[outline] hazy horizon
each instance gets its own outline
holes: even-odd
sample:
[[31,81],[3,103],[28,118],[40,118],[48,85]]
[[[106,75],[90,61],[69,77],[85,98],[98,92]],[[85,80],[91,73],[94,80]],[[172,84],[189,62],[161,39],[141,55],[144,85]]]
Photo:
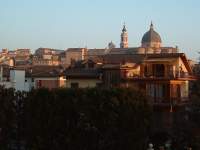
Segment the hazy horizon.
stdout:
[[68,0],[45,0],[41,1],[37,0],[32,1],[22,0],[6,1],[0,0],[1,9],[0,10],[0,17],[1,21],[0,26],[0,34],[1,38],[0,43],[0,48],[7,48],[11,50],[19,48],[28,48],[34,50],[40,47],[46,47],[60,49],[66,49],[72,47],[105,48],[111,40],[119,47],[121,30],[124,22],[126,22],[129,36],[129,47],[136,47],[140,46],[141,40],[143,35],[149,28],[150,22],[153,21],[155,30],[159,33],[162,39],[163,46],[168,46],[173,47],[178,46],[181,52],[186,53],[189,58],[196,59],[198,56],[197,52],[200,51],[199,41],[200,37],[200,22],[199,18],[200,10],[200,1],[196,0],[184,0],[180,1],[176,0],[171,0],[165,1],[155,0],[147,2],[144,0],[126,0],[122,1],[116,0],[100,0],[102,1],[95,0],[91,1],[89,0],[76,0],[72,1]]

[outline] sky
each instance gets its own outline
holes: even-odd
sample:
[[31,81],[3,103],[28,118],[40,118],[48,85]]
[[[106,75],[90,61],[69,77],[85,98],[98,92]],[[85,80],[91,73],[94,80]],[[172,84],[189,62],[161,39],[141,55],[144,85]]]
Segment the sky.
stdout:
[[0,0],[0,48],[7,48],[11,50],[19,48],[29,48],[33,51],[40,47],[46,47],[60,49],[66,49],[72,47],[103,48],[107,47],[108,43],[112,40],[119,48],[121,30],[124,22],[126,23],[129,37],[129,47],[137,47],[141,45],[141,40],[143,35],[149,28],[150,22],[152,21],[154,25],[154,29],[160,34],[164,46],[178,46],[181,52],[186,53],[189,58],[193,59],[197,59],[200,48],[200,0],[117,0]]

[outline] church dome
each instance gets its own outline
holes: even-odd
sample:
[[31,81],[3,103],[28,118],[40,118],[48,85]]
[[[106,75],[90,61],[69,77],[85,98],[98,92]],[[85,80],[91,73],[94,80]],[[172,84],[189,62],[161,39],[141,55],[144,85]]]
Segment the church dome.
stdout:
[[142,44],[145,43],[152,43],[153,42],[158,43],[162,43],[162,41],[160,36],[155,30],[154,32],[153,25],[151,22],[150,30],[144,34],[143,38],[142,39]]
[[115,48],[116,47],[114,43],[112,41],[108,44],[108,48],[111,49]]

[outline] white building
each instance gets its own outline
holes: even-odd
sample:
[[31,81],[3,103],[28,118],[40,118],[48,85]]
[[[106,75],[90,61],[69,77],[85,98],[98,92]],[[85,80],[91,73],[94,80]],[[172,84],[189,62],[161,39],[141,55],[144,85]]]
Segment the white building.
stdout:
[[0,85],[5,86],[5,88],[13,88],[17,91],[30,91],[31,87],[29,86],[30,84],[25,78],[25,70],[16,69],[12,68],[7,68],[4,66],[0,66]]

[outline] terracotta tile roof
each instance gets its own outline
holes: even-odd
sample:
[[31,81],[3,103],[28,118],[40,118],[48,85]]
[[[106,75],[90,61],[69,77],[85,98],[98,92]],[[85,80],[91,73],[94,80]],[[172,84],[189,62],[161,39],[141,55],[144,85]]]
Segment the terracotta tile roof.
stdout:
[[63,75],[63,70],[65,70],[61,67],[59,66],[31,66],[27,68],[26,69],[26,77],[58,77]]
[[88,69],[84,68],[83,69],[77,68],[73,68],[71,69],[67,69],[65,70],[65,74],[67,78],[99,78],[101,73],[101,70],[99,69],[92,69],[86,68]]
[[127,68],[135,69],[140,66],[137,64],[132,64],[128,66],[129,65],[123,64],[106,64],[101,67],[104,69],[129,69]]
[[134,55],[128,54],[110,54],[103,56],[103,63],[114,64],[120,64],[126,62],[130,62],[139,64],[139,63],[143,62],[143,61],[145,57],[145,55],[141,54]]
[[78,52],[84,49],[87,49],[85,48],[68,48],[66,52],[73,52],[77,51]]
[[104,64],[122,64],[126,62],[128,62],[137,64],[141,64],[142,63],[146,60],[156,58],[162,59],[167,58],[178,58],[180,57],[185,65],[190,74],[192,74],[192,70],[188,62],[188,60],[185,54],[183,53],[161,53],[157,54],[107,54],[103,56],[98,56],[91,58],[94,62],[100,62]]

